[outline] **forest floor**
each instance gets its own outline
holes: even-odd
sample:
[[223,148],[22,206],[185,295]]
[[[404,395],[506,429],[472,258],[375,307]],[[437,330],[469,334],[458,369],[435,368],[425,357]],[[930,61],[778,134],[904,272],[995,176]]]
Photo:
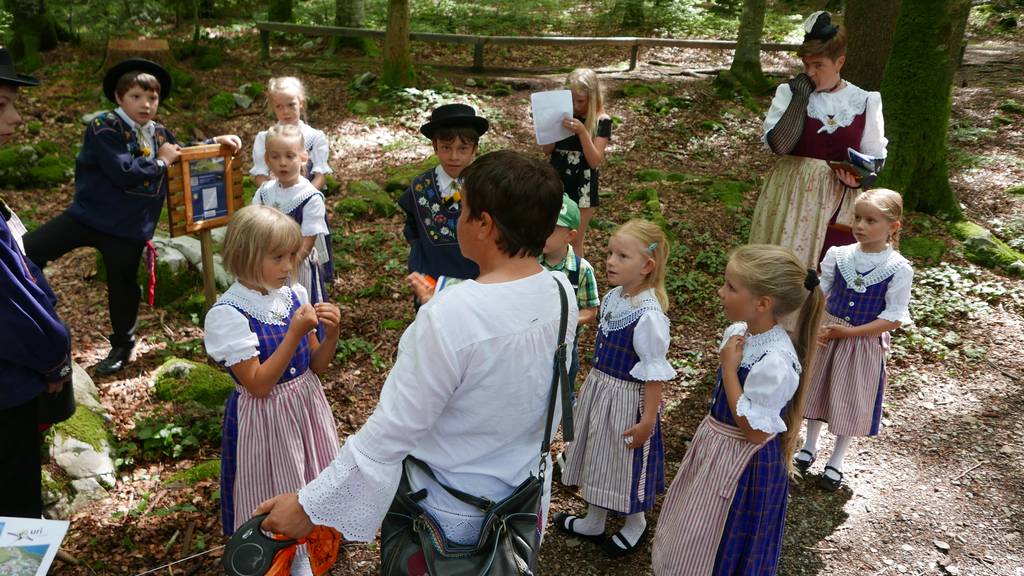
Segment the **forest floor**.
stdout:
[[[910,214],[904,239],[927,235],[940,238],[945,250],[940,261],[918,261],[913,311],[918,327],[894,334],[882,434],[857,441],[849,453],[845,488],[830,494],[815,487],[819,463],[805,480],[793,480],[780,575],[980,574],[1024,576],[1024,355],[1024,281],[974,267],[933,218]],[[488,65],[570,67],[577,64],[601,68],[609,112],[617,119],[602,180],[602,204],[585,246],[605,292],[603,249],[615,224],[650,214],[644,200],[631,200],[631,193],[653,187],[675,240],[669,280],[673,342],[668,356],[681,374],[666,390],[664,427],[670,482],[692,434],[707,410],[724,319],[715,295],[729,250],[745,240],[758,189],[774,158],[760,145],[760,124],[771,95],[760,95],[752,102],[716,99],[708,76],[682,72],[727,66],[732,54],[669,49],[645,51],[637,71],[625,72],[625,50],[594,50],[585,57],[525,49],[489,56]],[[331,137],[334,174],[343,186],[351,180],[384,180],[387,168],[428,157],[431,148],[416,130],[430,106],[455,99],[471,101],[493,120],[483,150],[511,148],[539,155],[529,117],[529,92],[559,87],[565,74],[474,74],[446,65],[419,67],[421,89],[400,100],[354,86],[352,79],[378,65],[347,50],[334,60],[320,60],[321,42],[275,43],[270,65],[258,63],[255,34],[226,28],[227,58],[221,67],[203,72],[181,62],[203,89],[236,91],[242,83],[264,84],[270,75],[302,75],[313,98],[308,121]],[[52,575],[134,574],[221,544],[216,478],[189,485],[166,483],[174,473],[218,457],[219,445],[210,439],[183,456],[142,459],[121,468],[109,496],[75,515],[63,548],[82,562],[80,566],[56,563]],[[342,439],[357,430],[372,411],[402,330],[414,317],[403,281],[406,252],[399,215],[350,221],[337,212],[331,216],[340,273],[332,290],[345,315],[338,360],[323,380]],[[1024,180],[1024,120],[1018,114],[1009,125],[992,123],[998,106],[1011,98],[1024,103],[1024,60],[1020,44],[972,44],[955,88],[950,151],[952,182],[969,218],[991,227],[1009,227],[1024,214],[1024,198],[1003,192]],[[153,370],[172,354],[203,362],[201,315],[183,307],[141,307],[139,359],[122,374],[97,380],[103,403],[113,416],[118,440],[131,441],[141,416],[174,412],[175,407],[156,401],[151,385]],[[80,117],[99,108],[96,46],[65,47],[47,56],[42,87],[23,91],[22,113],[43,126],[31,139],[48,139],[70,151],[81,139]],[[59,309],[74,331],[74,356],[84,367],[96,363],[106,353],[106,289],[95,277],[95,253],[80,249],[46,270],[60,299]],[[627,560],[609,561],[591,544],[548,531],[540,561],[545,574],[648,575],[649,543]],[[252,108],[221,120],[204,111],[200,88],[167,101],[161,119],[179,135],[237,133],[247,145],[270,122],[258,97]],[[31,227],[46,221],[69,204],[73,189],[70,183],[55,189],[4,193]],[[331,573],[339,576],[377,573],[377,546],[353,544]],[[158,574],[215,574],[220,569],[216,552]],[[416,44],[418,61],[465,62],[469,54]],[[585,505],[572,491],[557,486],[551,511],[579,511]],[[687,181],[640,181],[637,173],[645,168],[689,174]],[[798,68],[789,56],[768,54],[764,68],[787,74]],[[828,459],[831,437],[827,435],[818,460]],[[592,329],[584,338],[583,353],[592,346]],[[330,70],[334,77],[316,76],[311,70]],[[345,192],[328,198],[331,207]]]

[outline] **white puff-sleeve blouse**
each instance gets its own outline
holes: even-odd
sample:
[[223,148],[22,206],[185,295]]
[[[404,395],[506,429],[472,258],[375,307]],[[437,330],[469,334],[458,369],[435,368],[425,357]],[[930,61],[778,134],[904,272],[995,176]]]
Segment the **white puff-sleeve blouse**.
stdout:
[[633,346],[640,360],[630,371],[630,375],[642,381],[667,381],[673,379],[676,374],[675,370],[667,360],[667,354],[671,339],[669,318],[659,311],[648,311],[639,320],[634,330],[633,337]]
[[225,304],[212,306],[204,319],[204,342],[208,355],[223,366],[229,367],[259,355],[259,340],[255,333],[250,329],[249,320],[238,308],[245,310],[251,316],[267,323],[288,324],[291,312],[291,294],[294,292],[301,305],[309,302],[308,294],[303,286],[296,284],[263,294],[236,282],[218,299],[217,304]]
[[[789,335],[780,325],[758,335],[749,335],[745,338],[741,368],[750,368],[737,403],[736,414],[746,419],[751,428],[770,434],[785,432],[788,428],[781,416],[782,411],[798,389],[801,367]],[[746,334],[747,327],[745,323],[736,323],[725,330],[720,350],[731,336]]]

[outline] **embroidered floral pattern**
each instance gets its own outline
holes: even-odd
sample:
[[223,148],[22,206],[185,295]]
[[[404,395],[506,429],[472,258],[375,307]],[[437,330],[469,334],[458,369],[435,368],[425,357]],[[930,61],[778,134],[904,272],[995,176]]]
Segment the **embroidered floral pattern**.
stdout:
[[456,230],[457,222],[460,214],[461,202],[457,199],[444,199],[438,190],[438,186],[433,172],[429,172],[413,181],[412,187],[419,223],[433,245],[457,244]]

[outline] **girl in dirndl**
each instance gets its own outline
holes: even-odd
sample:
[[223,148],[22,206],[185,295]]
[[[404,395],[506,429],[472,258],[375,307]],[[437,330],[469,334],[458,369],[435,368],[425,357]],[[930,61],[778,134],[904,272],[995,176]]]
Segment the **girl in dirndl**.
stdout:
[[571,243],[575,254],[582,257],[584,253],[584,238],[590,221],[595,213],[599,203],[599,169],[606,157],[605,151],[611,137],[612,119],[604,110],[602,90],[596,71],[586,68],[572,70],[566,80],[566,87],[571,90],[573,103],[573,118],[564,118],[563,125],[572,135],[555,143],[542,146],[543,153],[550,154],[550,162],[561,177],[565,194],[577,202],[581,215],[578,233]]
[[[770,576],[775,574],[781,549],[789,487],[789,465],[799,437],[803,398],[809,387],[809,372],[800,368],[811,364],[823,305],[817,275],[785,247],[749,244],[734,251],[726,268],[724,285],[718,290],[727,319],[737,322],[726,329],[720,347],[720,366],[710,411],[699,426],[661,508],[652,554],[654,573],[659,576]],[[778,319],[799,310],[795,344]]]
[[845,29],[832,25],[829,12],[817,12],[804,23],[805,38],[797,53],[802,59],[806,72],[778,86],[764,123],[764,142],[780,157],[766,178],[757,202],[752,220],[750,239],[751,244],[774,244],[791,248],[807,267],[817,267],[826,248],[853,242],[850,226],[852,222],[853,189],[862,184],[852,172],[839,168],[834,171],[827,162],[848,162],[848,148],[877,159],[887,156],[881,97],[878,92],[866,91],[841,78],[840,73],[845,61],[847,41]]
[[[664,492],[664,455],[660,418],[662,386],[676,375],[666,358],[670,340],[667,294],[664,287],[665,268],[669,252],[666,236],[658,225],[642,220],[631,220],[619,227],[610,239],[606,264],[609,284],[614,286],[601,305],[599,330],[596,337],[593,365],[574,408],[576,438],[569,446],[561,479],[563,484],[579,486],[583,498],[590,504],[585,516],[558,514],[552,519],[557,529],[599,543],[608,556],[617,557],[633,552],[649,531],[645,515],[654,505],[657,494]],[[608,511],[626,516],[621,530],[606,538],[604,533]]]
[[[327,370],[338,339],[340,313],[335,305],[328,303],[309,304],[305,288],[292,282],[302,238],[298,223],[279,211],[267,206],[247,206],[236,212],[229,224],[223,247],[224,266],[239,279],[218,299],[205,318],[205,346],[210,357],[227,368],[237,385],[226,403],[222,440],[221,503],[224,534],[230,535],[246,521],[261,502],[280,493],[300,489],[329,464],[338,451],[338,440],[332,414],[317,375]],[[292,574],[311,574],[307,557],[302,546],[292,566]],[[324,341],[315,336],[318,323],[324,327]]]
[[830,492],[838,489],[843,479],[843,459],[854,437],[878,435],[886,377],[885,358],[890,331],[910,323],[909,305],[913,275],[911,264],[893,248],[891,243],[901,226],[902,197],[889,189],[874,189],[860,194],[855,201],[854,234],[858,243],[829,249],[821,264],[821,288],[827,299],[824,325],[818,338],[820,346],[814,367],[811,391],[804,409],[807,431],[805,444],[795,457],[795,466],[803,472],[814,463],[817,453],[817,442],[823,423],[827,421],[829,430],[837,436],[835,448],[817,484]]

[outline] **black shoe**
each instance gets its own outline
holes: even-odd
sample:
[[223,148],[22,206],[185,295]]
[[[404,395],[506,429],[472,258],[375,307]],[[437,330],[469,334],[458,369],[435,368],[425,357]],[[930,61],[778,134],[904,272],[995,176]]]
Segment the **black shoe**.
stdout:
[[562,532],[597,544],[602,544],[605,539],[604,533],[593,535],[583,534],[575,531],[574,524],[580,517],[563,513],[558,513],[553,517],[552,522],[557,529]]
[[602,548],[606,555],[612,558],[619,558],[633,553],[643,542],[649,534],[650,524],[647,524],[637,541],[630,544],[620,531],[615,533],[603,542]]
[[134,344],[130,346],[113,346],[105,359],[96,364],[94,371],[95,376],[107,376],[121,371],[133,360]]
[[[818,486],[826,491],[833,492],[839,489],[842,484],[844,475],[841,471],[831,466],[825,466],[825,473],[818,479]],[[831,477],[827,474],[829,470],[838,475],[838,478]]]
[[[802,473],[806,473],[806,472],[816,460],[816,455],[813,453],[805,449],[801,449],[794,458],[794,465],[797,470]],[[800,457],[802,454],[806,454],[809,458],[805,459]]]

